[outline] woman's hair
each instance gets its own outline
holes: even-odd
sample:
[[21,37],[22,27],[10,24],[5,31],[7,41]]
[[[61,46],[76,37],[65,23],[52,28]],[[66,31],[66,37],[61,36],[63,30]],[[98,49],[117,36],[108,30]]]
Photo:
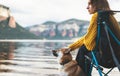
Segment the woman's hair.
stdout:
[[109,4],[107,0],[90,0],[92,5],[93,5],[94,8],[95,6],[95,10],[98,11],[100,10],[107,11],[111,10],[109,6]]

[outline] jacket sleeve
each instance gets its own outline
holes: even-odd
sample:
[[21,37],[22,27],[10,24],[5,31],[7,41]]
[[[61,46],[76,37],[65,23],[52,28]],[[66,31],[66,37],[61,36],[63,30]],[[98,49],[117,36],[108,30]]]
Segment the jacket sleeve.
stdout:
[[97,28],[97,17],[98,13],[94,13],[96,14],[93,14],[92,19],[91,19],[89,27],[86,34],[75,42],[69,45],[68,47],[72,49],[70,50],[74,50],[82,46],[83,45],[85,45],[87,49],[91,51],[92,50],[93,50],[96,44],[95,40],[96,42],[95,38],[96,40]]

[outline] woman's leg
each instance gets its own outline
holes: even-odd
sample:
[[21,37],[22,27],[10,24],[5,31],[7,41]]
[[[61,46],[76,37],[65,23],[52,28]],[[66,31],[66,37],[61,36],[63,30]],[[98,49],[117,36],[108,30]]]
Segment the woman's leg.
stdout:
[[76,62],[77,60],[78,64],[83,70],[87,76],[92,76],[87,74],[89,74],[90,66],[91,65],[90,61],[86,60],[85,55],[89,56],[90,58],[90,53],[86,48],[84,45],[81,47],[80,48],[78,51],[78,53],[76,57]]

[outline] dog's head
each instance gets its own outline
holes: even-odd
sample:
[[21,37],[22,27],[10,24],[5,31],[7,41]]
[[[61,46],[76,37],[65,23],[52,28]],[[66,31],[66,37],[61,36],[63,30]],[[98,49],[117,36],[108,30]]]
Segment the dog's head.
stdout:
[[52,51],[53,55],[57,57],[58,58],[58,62],[62,65],[63,65],[71,61],[72,60],[72,56],[70,52],[70,49],[66,48],[61,48],[63,49],[53,50]]

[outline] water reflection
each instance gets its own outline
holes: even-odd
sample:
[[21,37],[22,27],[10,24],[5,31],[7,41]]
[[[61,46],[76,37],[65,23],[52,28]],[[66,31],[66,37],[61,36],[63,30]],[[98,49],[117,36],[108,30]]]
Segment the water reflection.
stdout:
[[2,68],[6,65],[12,65],[12,63],[11,62],[7,62],[4,60],[10,60],[14,58],[14,57],[15,43],[13,42],[8,42],[10,43],[6,42],[0,42],[0,72],[9,72],[13,70]]
[[52,54],[51,50],[54,49],[56,49],[67,45],[68,43],[46,42],[47,43],[41,42],[34,43],[32,42],[21,42],[17,43],[13,42],[0,42],[0,73],[1,71],[0,76],[7,76],[29,76],[27,75],[32,76],[59,76],[58,65],[56,59]]

